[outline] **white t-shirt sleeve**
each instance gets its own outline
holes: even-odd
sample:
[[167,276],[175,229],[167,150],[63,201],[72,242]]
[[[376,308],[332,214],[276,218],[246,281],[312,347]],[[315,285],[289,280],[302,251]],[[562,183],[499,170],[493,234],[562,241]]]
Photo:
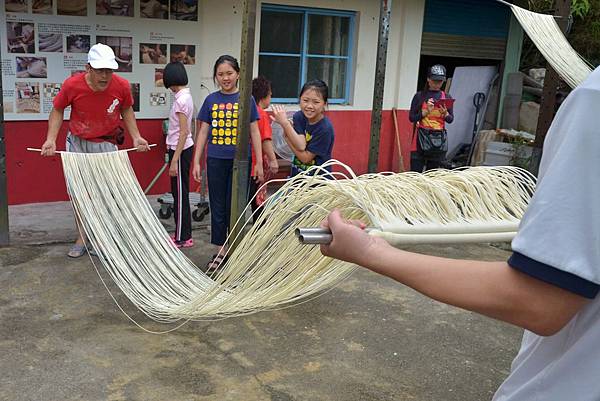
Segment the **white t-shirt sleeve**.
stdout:
[[600,284],[600,125],[596,120],[600,113],[600,70],[596,69],[584,83],[570,94],[561,107],[548,133],[544,147],[537,189],[521,222],[518,233],[512,243],[513,251],[541,263],[596,284]]

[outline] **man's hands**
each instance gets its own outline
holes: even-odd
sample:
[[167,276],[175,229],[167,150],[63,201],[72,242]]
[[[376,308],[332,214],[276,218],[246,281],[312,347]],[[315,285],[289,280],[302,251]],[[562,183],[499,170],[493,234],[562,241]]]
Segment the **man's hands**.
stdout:
[[56,144],[55,140],[49,139],[47,139],[42,146],[41,151],[41,155],[44,156],[54,156],[56,151]]
[[142,137],[141,136],[134,139],[133,140],[133,144],[135,148],[136,148],[138,152],[142,152],[149,151],[150,149],[148,142]]

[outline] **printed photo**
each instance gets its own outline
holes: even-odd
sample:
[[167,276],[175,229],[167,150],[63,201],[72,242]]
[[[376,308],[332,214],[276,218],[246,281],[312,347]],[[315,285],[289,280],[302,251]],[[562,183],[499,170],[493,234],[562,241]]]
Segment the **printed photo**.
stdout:
[[140,43],[140,47],[139,60],[140,64],[159,64],[164,65],[168,63],[167,54],[167,44]]
[[57,15],[83,16],[88,16],[87,4],[87,0],[57,0]]
[[133,43],[132,37],[99,36],[96,37],[96,42],[104,44],[112,48],[115,54],[116,60],[119,65],[118,72],[132,72],[133,68],[133,61],[132,57]]
[[140,0],[140,17],[143,18],[164,19],[168,19],[168,11],[169,9],[168,4],[168,0]]
[[33,0],[32,7],[32,12],[36,14],[53,14],[53,1],[51,0]]
[[150,106],[165,106],[167,102],[167,94],[163,92],[152,92],[154,93],[150,93],[150,98],[149,96],[150,102]]
[[87,53],[90,49],[90,35],[68,35],[66,39],[67,47],[67,53]]
[[53,99],[58,93],[59,92],[62,85],[61,83],[44,83],[43,86],[43,97],[49,99]]
[[6,0],[5,3],[5,10],[6,12],[15,13],[27,13],[28,11],[28,5],[27,0]]
[[160,68],[162,69],[155,69],[155,79],[154,77],[155,83],[155,87],[164,87],[163,80],[163,73],[164,69]]
[[7,48],[10,53],[28,53],[32,54],[35,53],[35,28],[33,22],[6,22],[7,40]]
[[59,33],[40,33],[38,36],[38,52],[63,52],[63,35]]
[[134,112],[139,112],[140,110],[140,84],[138,83],[130,83],[131,90],[133,99],[133,108]]
[[3,101],[3,110],[4,114],[10,113],[14,113],[14,106],[13,99],[11,98],[4,98]]
[[187,45],[173,44],[170,48],[170,62],[176,61],[183,62],[181,63],[191,65],[195,64],[195,45]]
[[47,78],[47,63],[45,57],[16,57],[16,78]]
[[16,113],[40,113],[40,89],[39,83],[29,82],[15,82],[16,102]]
[[133,11],[134,9],[133,0],[96,0],[96,15],[107,15],[118,16],[133,17]]
[[198,21],[198,13],[197,0],[171,0],[170,9],[170,20],[177,20]]

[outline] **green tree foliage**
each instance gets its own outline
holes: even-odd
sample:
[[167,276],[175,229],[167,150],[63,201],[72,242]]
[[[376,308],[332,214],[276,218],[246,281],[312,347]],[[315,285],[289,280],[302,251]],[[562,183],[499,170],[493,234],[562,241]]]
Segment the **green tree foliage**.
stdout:
[[[568,39],[572,46],[580,55],[594,66],[600,65],[600,0],[572,0],[571,9],[571,13],[573,18],[572,28],[568,35]],[[523,48],[523,53],[521,61],[521,68],[524,72],[531,68],[545,67],[546,63],[543,57],[530,40],[526,38]],[[550,14],[554,13],[554,0],[529,0],[529,9],[536,12]]]

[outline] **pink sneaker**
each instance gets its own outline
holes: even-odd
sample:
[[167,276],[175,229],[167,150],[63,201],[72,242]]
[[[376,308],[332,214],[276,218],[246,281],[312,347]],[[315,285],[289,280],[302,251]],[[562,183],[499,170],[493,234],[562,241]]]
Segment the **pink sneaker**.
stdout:
[[192,238],[189,239],[185,241],[173,241],[175,245],[179,248],[189,248],[194,246],[194,242]]

